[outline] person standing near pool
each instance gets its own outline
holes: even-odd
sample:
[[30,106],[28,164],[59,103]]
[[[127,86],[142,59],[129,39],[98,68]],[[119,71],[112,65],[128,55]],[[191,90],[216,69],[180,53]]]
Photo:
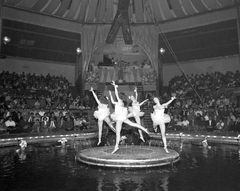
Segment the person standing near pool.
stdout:
[[175,94],[169,101],[163,104],[160,104],[160,102],[158,98],[156,96],[153,100],[155,104],[153,107],[154,110],[152,114],[151,112],[151,118],[153,122],[153,128],[156,133],[157,131],[157,126],[159,126],[161,131],[161,134],[164,146],[164,149],[168,154],[169,152],[167,148],[167,144],[165,132],[166,130],[165,123],[169,123],[171,119],[170,120],[170,116],[164,113],[165,109],[166,108],[167,108],[170,103],[176,99]]
[[91,91],[98,105],[98,110],[95,111],[93,115],[97,120],[98,118],[98,144],[97,144],[98,146],[101,142],[103,126],[103,121],[105,121],[111,129],[112,131],[116,132],[116,131],[112,124],[109,116],[110,114],[110,109],[108,107],[108,101],[106,97],[101,97],[100,101],[91,86],[90,92]]

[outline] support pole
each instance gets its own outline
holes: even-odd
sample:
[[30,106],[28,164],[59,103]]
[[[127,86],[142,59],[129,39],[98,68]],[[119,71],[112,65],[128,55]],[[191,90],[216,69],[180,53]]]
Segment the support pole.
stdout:
[[240,67],[240,13],[239,6],[236,6],[237,14],[237,24],[238,38],[238,42],[239,52],[238,55],[239,53],[238,59],[239,57],[239,69]]
[[158,96],[162,95],[163,91],[163,53],[159,52],[161,53],[158,53],[159,60],[158,63],[158,74],[157,85],[157,89],[158,93],[157,91],[158,95],[157,93]]
[[2,40],[3,42],[2,37],[2,32],[3,24],[2,19],[3,21],[2,17],[3,19],[3,0],[0,0],[0,56],[1,58],[2,50]]

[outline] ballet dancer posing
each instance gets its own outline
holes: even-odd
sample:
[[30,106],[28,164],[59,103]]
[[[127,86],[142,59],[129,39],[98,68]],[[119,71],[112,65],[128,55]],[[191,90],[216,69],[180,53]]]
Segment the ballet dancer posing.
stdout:
[[[135,94],[135,98],[132,94],[129,98],[132,102],[132,106],[130,108],[129,106],[129,111],[128,118],[133,117],[134,117],[135,120],[137,124],[141,125],[141,123],[140,116],[141,118],[144,114],[144,112],[141,112],[140,107],[141,106],[147,101],[149,100],[147,99],[140,103],[137,101],[138,97],[137,89],[136,86],[134,90]],[[139,128],[138,130],[140,137],[140,139],[144,142],[145,142],[142,132]]]
[[107,98],[103,96],[100,101],[91,86],[90,92],[91,91],[98,105],[98,110],[95,111],[93,115],[97,120],[98,118],[98,144],[97,144],[98,146],[101,142],[103,126],[103,121],[105,121],[111,129],[113,131],[116,133],[116,131],[112,124],[109,116],[110,114],[110,109],[108,107],[108,102]]
[[140,125],[136,123],[131,122],[127,117],[128,113],[128,111],[126,107],[124,107],[124,105],[123,100],[120,99],[118,93],[117,86],[113,80],[112,85],[114,86],[116,98],[118,98],[117,99],[116,103],[113,99],[111,91],[109,91],[110,96],[112,104],[116,105],[115,106],[115,109],[113,114],[111,114],[111,118],[116,122],[116,142],[115,147],[112,153],[112,154],[116,152],[119,149],[120,135],[122,127],[122,124],[125,123],[129,125],[140,129],[148,134],[149,134],[148,130]]
[[158,98],[156,96],[153,100],[155,104],[153,107],[154,111],[151,115],[151,118],[153,122],[153,128],[156,133],[157,131],[157,126],[159,125],[161,132],[161,134],[164,146],[164,149],[168,154],[169,152],[167,148],[167,145],[165,132],[166,130],[165,123],[169,123],[170,121],[170,116],[166,114],[164,114],[165,108],[167,108],[170,103],[174,100],[175,100],[175,96],[173,96],[169,101],[163,104],[160,104],[160,102]]

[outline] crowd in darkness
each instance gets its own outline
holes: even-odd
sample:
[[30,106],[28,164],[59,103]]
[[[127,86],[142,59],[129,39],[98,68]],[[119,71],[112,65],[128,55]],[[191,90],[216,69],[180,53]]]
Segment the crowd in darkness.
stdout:
[[11,73],[7,71],[2,71],[0,75],[0,88],[21,90],[25,89],[30,90],[46,90],[50,91],[63,90],[67,90],[69,87],[69,82],[66,78],[61,75],[62,76],[50,76],[52,75],[48,74],[45,76],[41,75],[31,74],[30,73],[26,74],[24,72],[21,74],[14,73],[16,72]]
[[[82,112],[86,109],[90,110],[94,109],[94,100],[89,93],[82,97],[70,91],[69,82],[62,76],[51,76],[49,73],[47,76],[23,73],[19,74],[3,71],[0,75],[0,133],[18,133],[41,132],[62,131],[81,130],[89,128],[89,124],[88,117]],[[169,107],[166,111],[170,116],[172,120],[168,125],[168,130],[195,131],[239,132],[240,132],[240,107],[238,94],[233,91],[225,91],[221,92],[218,90],[229,88],[237,89],[240,85],[240,74],[237,70],[235,73],[231,72],[224,74],[217,72],[212,74],[192,75],[188,76],[192,84],[199,93],[199,89],[202,93],[198,95],[193,92],[185,76],[177,76],[170,80],[169,85],[169,92],[164,92],[160,99],[162,104],[171,98],[171,93],[177,93],[177,98]],[[145,91],[140,101],[148,98],[147,107],[150,112],[153,110],[153,98],[157,92],[149,92]],[[194,93],[188,95],[189,91]]]
[[205,89],[213,90],[221,88],[234,87],[234,88],[239,87],[240,87],[240,73],[238,70],[235,72],[227,71],[225,74],[218,72],[202,74],[197,74],[176,76],[172,78],[169,82],[169,87],[171,90],[185,92],[192,89],[191,84],[190,86],[190,82],[194,88],[198,90],[207,90]]
[[[240,86],[240,75],[239,71],[233,72],[228,71],[224,74],[217,72],[210,74],[194,75],[188,76],[189,79],[196,91],[201,93],[197,95],[194,91],[184,75],[180,76],[177,76],[170,80],[169,87],[170,92],[177,93],[177,98],[170,106],[167,111],[172,120],[168,125],[168,128],[173,130],[200,131],[230,132],[240,132],[240,106],[239,102],[240,94],[238,89]],[[165,92],[161,98],[161,102],[165,102],[170,99],[170,94]],[[154,96],[148,91],[145,98],[150,98]],[[150,102],[149,107],[152,107]],[[191,94],[187,93],[191,92]]]
[[[91,99],[89,99],[88,95],[81,97],[77,94],[74,95],[69,89],[69,81],[62,76],[52,76],[49,74],[45,76],[41,75],[29,74],[21,73],[23,74],[10,73],[4,70],[0,75],[0,88],[1,92],[0,97],[0,132],[14,133],[37,132],[62,131],[79,130],[88,128],[89,123],[86,116],[82,110],[90,109]],[[72,112],[76,110],[79,112]]]

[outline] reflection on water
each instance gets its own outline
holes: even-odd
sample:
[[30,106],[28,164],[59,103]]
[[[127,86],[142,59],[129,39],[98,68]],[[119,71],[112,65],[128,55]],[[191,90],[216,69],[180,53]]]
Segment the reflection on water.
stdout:
[[201,143],[191,143],[182,141],[168,142],[170,146],[180,153],[181,161],[173,166],[160,167],[148,169],[133,170],[119,169],[112,169],[88,166],[75,161],[75,153],[80,150],[74,145],[67,144],[66,146],[50,144],[40,145],[30,145],[22,152],[16,153],[16,147],[0,148],[0,183],[2,191],[9,190],[88,190],[95,190],[99,191],[112,190],[120,191],[125,190],[129,191],[133,190],[136,191],[151,190],[169,191],[173,190],[181,191],[192,190],[196,191],[229,190],[231,191],[240,190],[240,186],[238,174],[240,174],[240,147],[232,145],[211,145],[210,149],[203,147]]

